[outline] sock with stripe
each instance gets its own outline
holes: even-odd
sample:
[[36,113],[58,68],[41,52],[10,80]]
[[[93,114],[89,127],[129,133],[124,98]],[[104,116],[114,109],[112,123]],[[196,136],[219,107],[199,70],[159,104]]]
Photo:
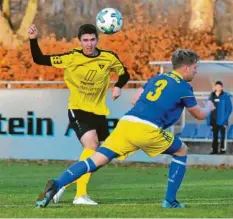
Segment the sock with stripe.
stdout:
[[[65,186],[65,188],[67,188],[71,185],[75,183],[76,183],[76,197],[81,197],[79,196],[86,195],[87,193],[87,185],[90,179],[91,175],[91,173],[88,173],[84,175],[79,179]],[[90,157],[95,153],[95,150],[94,150],[87,148],[83,148],[83,150],[78,160],[81,161],[85,160]]]
[[78,179],[83,175],[89,172],[91,172],[95,171],[97,167],[96,166],[94,162],[93,162],[91,158],[87,158],[89,159],[83,161],[77,162],[71,165],[66,171],[62,173],[58,179],[56,179],[57,186],[58,186],[57,190],[61,189],[62,187],[67,185]]
[[176,200],[176,196],[178,189],[179,189],[185,174],[186,170],[186,164],[187,156],[179,156],[173,155],[172,161],[170,165],[168,177],[168,183],[166,195],[166,200],[170,202],[170,203]]

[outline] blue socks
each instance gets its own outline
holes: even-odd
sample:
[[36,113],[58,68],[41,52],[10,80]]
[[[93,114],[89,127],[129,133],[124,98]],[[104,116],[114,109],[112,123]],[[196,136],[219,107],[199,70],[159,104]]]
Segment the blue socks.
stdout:
[[57,190],[57,191],[63,187],[64,186],[74,181],[79,178],[83,175],[89,172],[92,172],[96,170],[96,166],[92,159],[89,158],[86,160],[74,163],[64,172],[62,173],[58,179],[56,179],[56,183],[58,187]]
[[172,202],[175,200],[176,200],[176,195],[179,188],[181,184],[185,174],[186,170],[186,164],[187,156],[179,156],[173,155],[172,161],[170,165],[168,179],[168,183],[166,195],[166,200],[171,203]]
[[[61,174],[59,178],[55,180],[55,181],[57,185],[57,191],[62,188],[62,187],[71,183],[79,178],[83,175],[89,172],[93,172],[93,171],[97,170],[97,168],[95,164],[91,158],[87,158],[89,159],[78,162],[72,164],[66,171]],[[100,147],[97,151],[97,152],[101,153],[107,157],[108,157],[109,161],[118,156],[118,154],[104,147]]]

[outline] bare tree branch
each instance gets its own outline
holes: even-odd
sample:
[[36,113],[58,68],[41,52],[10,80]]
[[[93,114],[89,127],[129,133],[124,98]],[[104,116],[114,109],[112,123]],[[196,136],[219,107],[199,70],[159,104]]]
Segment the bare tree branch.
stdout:
[[191,19],[189,24],[189,28],[193,30],[202,31],[210,31],[213,29],[214,23],[214,10],[215,0],[191,0],[191,14],[192,12]]
[[32,24],[36,15],[38,6],[38,0],[29,0],[26,10],[25,14],[21,23],[20,27],[16,33],[18,35],[24,40],[26,40],[28,37],[27,31],[28,27]]
[[8,19],[10,16],[10,0],[3,0],[2,9],[4,16]]
[[[20,44],[20,42],[16,35],[14,35],[13,30],[12,30],[8,21],[5,17],[2,11],[0,11],[0,22],[1,30],[0,39],[0,43],[1,43],[8,48],[17,48]],[[2,34],[3,33],[5,34]]]

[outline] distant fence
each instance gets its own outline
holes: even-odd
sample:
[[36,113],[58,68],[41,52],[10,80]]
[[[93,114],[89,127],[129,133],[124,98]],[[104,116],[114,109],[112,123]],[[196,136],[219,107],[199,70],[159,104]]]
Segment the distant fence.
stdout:
[[[29,85],[33,84],[42,85],[65,85],[65,82],[63,81],[40,81],[37,80],[33,81],[0,81],[0,85],[6,85],[5,89],[6,88],[9,88],[10,89],[14,87],[11,85]],[[147,82],[145,81],[142,80],[138,81],[130,81],[126,84],[134,85],[137,85],[144,84]],[[116,81],[111,81],[110,84],[112,84],[116,83]]]

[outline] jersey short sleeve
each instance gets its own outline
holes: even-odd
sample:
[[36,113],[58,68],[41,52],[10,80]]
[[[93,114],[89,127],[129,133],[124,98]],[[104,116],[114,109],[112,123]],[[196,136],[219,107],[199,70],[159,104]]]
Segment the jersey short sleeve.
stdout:
[[67,53],[66,53],[59,55],[51,55],[50,58],[52,66],[56,67],[57,68],[67,68],[68,64],[68,62],[69,64],[71,60],[72,62],[73,57],[73,53],[71,52]]
[[196,98],[195,98],[192,87],[189,85],[190,86],[186,86],[183,91],[183,93],[181,97],[181,101],[186,108],[188,108],[196,106],[197,104]]
[[118,76],[120,76],[124,74],[125,70],[125,68],[122,63],[119,59],[117,55],[113,53],[112,52],[113,56],[112,63],[110,69],[111,71],[117,73]]

